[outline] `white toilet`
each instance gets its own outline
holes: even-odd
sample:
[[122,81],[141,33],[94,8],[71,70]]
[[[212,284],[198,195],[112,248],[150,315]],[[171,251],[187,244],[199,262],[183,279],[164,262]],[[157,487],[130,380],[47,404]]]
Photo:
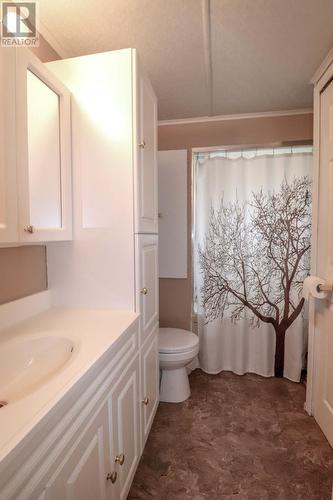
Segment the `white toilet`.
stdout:
[[197,355],[199,351],[199,341],[197,335],[191,332],[185,330],[173,328],[159,328],[159,354],[160,368],[162,372],[160,390],[160,401],[175,403],[185,401],[190,395],[190,387],[186,367]]

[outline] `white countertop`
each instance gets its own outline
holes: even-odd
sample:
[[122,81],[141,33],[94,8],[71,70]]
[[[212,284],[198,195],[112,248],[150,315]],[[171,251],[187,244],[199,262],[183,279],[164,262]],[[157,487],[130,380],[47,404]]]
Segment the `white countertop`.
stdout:
[[95,310],[50,309],[5,329],[0,330],[0,347],[15,340],[45,336],[57,336],[66,337],[73,342],[74,350],[72,357],[61,370],[32,392],[25,397],[17,400],[0,409],[0,462],[18,444],[92,366],[117,340],[138,317],[136,313],[127,311]]

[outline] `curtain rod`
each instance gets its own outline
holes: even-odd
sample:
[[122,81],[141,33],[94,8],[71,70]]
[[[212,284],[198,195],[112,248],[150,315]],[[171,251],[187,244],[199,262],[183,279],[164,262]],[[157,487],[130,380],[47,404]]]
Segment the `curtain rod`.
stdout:
[[296,141],[287,141],[273,142],[269,143],[232,145],[222,146],[200,147],[196,148],[192,148],[192,154],[199,153],[208,153],[220,151],[226,151],[235,152],[244,150],[253,149],[267,149],[283,147],[312,146],[314,142],[311,140],[300,140]]

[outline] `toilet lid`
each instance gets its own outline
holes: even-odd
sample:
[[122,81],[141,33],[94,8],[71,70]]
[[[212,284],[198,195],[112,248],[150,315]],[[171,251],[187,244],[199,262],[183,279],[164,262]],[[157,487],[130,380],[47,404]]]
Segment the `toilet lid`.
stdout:
[[197,346],[199,341],[197,336],[193,333],[186,330],[179,329],[173,328],[159,328],[159,352],[162,353],[178,353],[185,352]]

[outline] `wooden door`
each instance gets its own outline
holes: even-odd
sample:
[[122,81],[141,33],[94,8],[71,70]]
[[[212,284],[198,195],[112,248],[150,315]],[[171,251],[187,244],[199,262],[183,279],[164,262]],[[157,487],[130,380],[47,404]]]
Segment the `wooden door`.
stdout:
[[141,416],[142,450],[145,444],[157,409],[159,398],[159,368],[158,345],[158,326],[157,324],[155,330],[151,336],[145,343],[142,348],[141,361]]
[[[320,129],[319,154],[318,197],[318,211],[314,225],[317,229],[316,268],[315,274],[328,281],[333,282],[333,81],[321,92],[320,101]],[[327,299],[315,300],[314,324],[316,348],[314,382],[314,416],[332,446],[333,446],[333,331],[333,294],[329,294]]]
[[157,176],[157,100],[149,80],[139,71],[138,80],[138,128],[137,147],[138,149],[136,197],[137,201],[136,206],[136,225],[135,232],[140,233],[157,233],[158,229]]
[[15,49],[10,49],[0,48],[0,105],[1,109],[0,118],[0,216],[0,243],[12,243],[18,241],[17,199],[16,172],[16,155],[15,132]]
[[74,444],[70,450],[64,451],[64,456],[62,464],[60,465],[46,487],[46,500],[105,500],[112,499],[116,500],[117,496],[113,492],[116,485],[106,478],[111,471],[110,456],[109,421],[108,406],[106,402],[82,434]]
[[140,428],[139,423],[139,357],[137,356],[123,375],[112,392],[109,410],[113,441],[114,456],[111,457],[111,462],[117,474],[116,486],[117,486],[117,498],[121,500],[126,499],[129,490],[133,479],[140,456],[139,445]]
[[158,239],[157,235],[136,235],[136,254],[135,258],[136,274],[136,311],[141,314],[140,320],[141,324],[141,340],[142,344],[152,331],[158,321]]

